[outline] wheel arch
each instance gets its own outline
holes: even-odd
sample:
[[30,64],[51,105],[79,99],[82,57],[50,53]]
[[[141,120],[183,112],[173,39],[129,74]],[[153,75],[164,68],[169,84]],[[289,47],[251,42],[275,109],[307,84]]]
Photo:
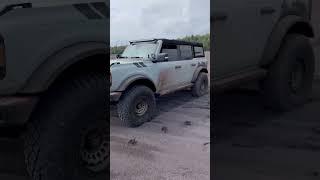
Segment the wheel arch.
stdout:
[[301,17],[294,15],[288,15],[280,20],[275,27],[270,35],[266,45],[264,51],[262,58],[260,62],[260,66],[263,67],[269,65],[275,58],[286,35],[295,33],[305,35],[305,36],[310,38],[314,37],[314,31],[309,21]]
[[107,63],[108,53],[106,44],[102,42],[88,42],[86,43],[81,43],[75,44],[63,49],[48,57],[36,70],[31,76],[24,87],[21,91],[21,93],[39,93],[45,91],[55,82],[59,79],[65,78],[62,76],[68,76],[74,73],[81,73],[81,71],[86,72],[93,68],[108,68]]
[[152,80],[145,76],[141,75],[133,75],[135,76],[128,77],[119,87],[117,91],[124,91],[136,85],[144,85],[148,87],[154,92],[158,91],[155,85]]
[[208,73],[208,71],[206,67],[201,66],[197,67],[197,69],[195,71],[191,82],[194,83],[197,79],[198,75],[202,72],[204,73]]

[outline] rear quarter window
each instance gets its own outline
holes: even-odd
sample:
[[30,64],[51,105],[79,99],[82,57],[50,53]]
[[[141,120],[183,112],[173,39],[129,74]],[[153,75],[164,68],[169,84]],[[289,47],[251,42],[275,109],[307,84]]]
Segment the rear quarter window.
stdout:
[[205,55],[204,56],[204,51],[203,47],[198,46],[194,46],[194,51],[195,57],[204,57]]
[[179,48],[180,46],[181,59],[184,60],[189,59],[193,59],[193,55],[192,46],[188,45],[180,45]]

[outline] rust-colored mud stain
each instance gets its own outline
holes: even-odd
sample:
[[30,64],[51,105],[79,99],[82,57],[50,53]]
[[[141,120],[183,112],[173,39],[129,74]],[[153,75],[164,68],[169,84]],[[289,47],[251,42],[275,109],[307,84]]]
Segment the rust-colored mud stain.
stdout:
[[158,87],[159,91],[163,90],[166,85],[168,82],[169,72],[171,71],[167,70],[164,70],[160,72],[159,76],[159,80]]

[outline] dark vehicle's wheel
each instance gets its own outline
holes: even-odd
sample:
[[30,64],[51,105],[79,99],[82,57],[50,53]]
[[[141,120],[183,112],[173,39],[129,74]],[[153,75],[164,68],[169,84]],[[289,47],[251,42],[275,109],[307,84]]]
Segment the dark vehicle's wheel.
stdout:
[[285,111],[289,110],[297,106],[302,105],[306,103],[311,94],[312,88],[312,81],[313,81],[315,61],[312,47],[307,37],[297,34],[291,34],[286,37],[278,54],[275,62],[269,66],[269,72],[267,78],[263,82],[263,87],[266,106],[272,108],[276,110]]
[[71,81],[60,83],[48,92],[40,101],[38,107],[33,114],[31,121],[28,125],[25,136],[25,161],[28,172],[32,180],[68,180],[72,179],[83,180],[104,180],[108,174],[109,160],[109,142],[108,140],[109,132],[106,109],[105,89],[107,81],[103,74],[94,74],[76,78]]
[[208,78],[207,73],[200,73],[198,76],[196,81],[193,87],[192,88],[192,95],[196,97],[200,97],[208,93]]
[[125,92],[119,101],[117,105],[118,112],[119,116],[120,119],[123,124],[130,127],[135,127],[139,126],[148,121],[150,121],[154,114],[156,105],[155,98],[153,91],[149,88],[145,86],[134,86]]

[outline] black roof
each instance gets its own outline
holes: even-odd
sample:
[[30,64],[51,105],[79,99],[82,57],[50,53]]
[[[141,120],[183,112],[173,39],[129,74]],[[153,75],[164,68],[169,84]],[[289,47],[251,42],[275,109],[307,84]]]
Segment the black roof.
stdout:
[[203,44],[202,43],[194,42],[190,42],[181,40],[165,39],[145,39],[147,40],[142,40],[130,41],[130,43],[144,42],[153,41],[162,40],[165,44],[178,45],[185,45],[198,46],[203,47]]

